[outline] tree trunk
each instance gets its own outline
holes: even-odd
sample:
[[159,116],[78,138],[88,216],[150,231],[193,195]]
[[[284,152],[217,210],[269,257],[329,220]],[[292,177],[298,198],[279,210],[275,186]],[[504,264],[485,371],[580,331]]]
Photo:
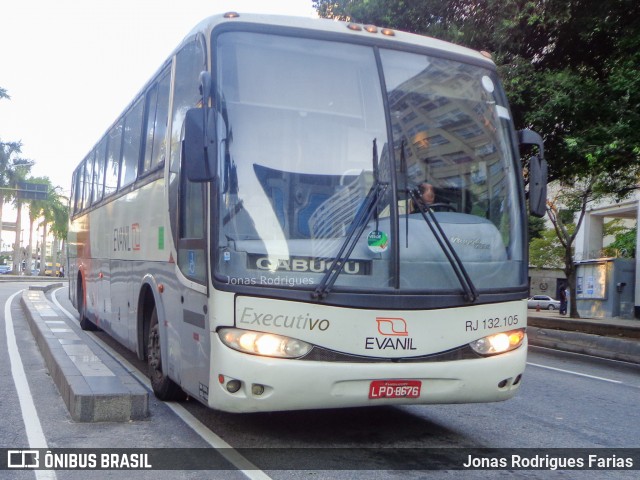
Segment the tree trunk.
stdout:
[[58,260],[58,239],[54,237],[52,243],[52,276],[57,277],[58,275],[58,270],[57,266]]
[[66,277],[68,269],[67,266],[67,261],[66,242],[64,238],[63,238],[61,242],[61,255],[60,260],[61,268],[64,267],[64,274]]
[[32,262],[33,262],[32,256],[33,246],[33,228],[34,220],[30,219],[29,228],[29,241],[26,256],[26,266],[25,275],[32,275],[33,266]]
[[567,280],[568,287],[569,291],[569,317],[572,318],[580,318],[580,316],[577,307],[576,280],[576,267],[573,261],[572,256],[568,256],[570,257],[565,258],[565,266],[564,270]]
[[47,224],[45,220],[42,224],[43,226],[43,230],[42,245],[40,255],[40,271],[39,276],[45,276],[46,264],[46,251],[47,245],[46,241],[47,235]]
[[40,250],[40,275],[44,278],[44,273],[47,269],[47,223],[45,220],[42,224],[42,247]]
[[13,270],[15,274],[20,274],[21,270],[21,266],[22,254],[20,246],[21,240],[21,227],[22,205],[22,201],[17,201],[17,208],[16,229],[14,249],[13,260]]

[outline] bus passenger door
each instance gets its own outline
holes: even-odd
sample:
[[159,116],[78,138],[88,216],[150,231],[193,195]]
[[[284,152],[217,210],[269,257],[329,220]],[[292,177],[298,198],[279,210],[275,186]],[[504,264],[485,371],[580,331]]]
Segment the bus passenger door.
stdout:
[[180,271],[179,275],[181,292],[182,322],[179,327],[181,348],[181,385],[193,395],[198,395],[202,401],[208,401],[209,375],[209,357],[210,345],[208,332],[209,328],[207,274],[208,268],[206,233],[206,203],[205,184],[189,182],[183,172],[181,179],[179,201],[179,230],[177,250],[177,265]]
[[168,321],[176,323],[166,329],[168,351],[163,353],[169,363],[167,371],[188,392],[206,402],[208,398],[209,354],[210,347],[209,332],[207,273],[208,267],[206,232],[206,183],[194,183],[187,180],[182,151],[183,127],[186,112],[201,102],[200,75],[202,71],[207,70],[206,43],[203,36],[198,35],[185,45],[176,55],[174,65],[170,126],[171,134],[168,185],[170,227],[176,251],[176,266],[178,295],[177,304],[169,307],[176,315]]

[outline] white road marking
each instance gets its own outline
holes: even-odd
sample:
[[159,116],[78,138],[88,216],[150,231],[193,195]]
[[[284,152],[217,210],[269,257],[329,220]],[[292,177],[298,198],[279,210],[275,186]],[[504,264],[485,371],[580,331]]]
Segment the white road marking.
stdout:
[[[252,480],[272,480],[267,474],[260,470],[239,453],[230,445],[204,425],[182,406],[173,402],[167,402],[163,404],[171,409],[179,418],[214,448],[218,450],[218,453],[236,467],[248,478]],[[148,391],[152,391],[150,381],[147,376],[143,374],[118,353],[114,351],[94,334],[89,334],[93,340],[125,367]],[[55,293],[60,290],[67,287],[63,287],[53,292],[52,297],[54,303],[70,320],[75,321],[76,317],[64,308],[57,300]]]
[[585,377],[602,381],[619,384],[621,384],[624,382],[611,379],[590,375],[569,370],[562,369],[543,365],[527,362],[527,365],[535,366],[536,367],[566,373],[578,376]]
[[[4,313],[7,342],[7,346],[11,367],[11,371],[19,400],[20,405],[28,442],[30,448],[40,448],[44,449],[48,448],[39,417],[35,407],[17,344],[11,311],[11,305],[14,298],[23,292],[21,290],[12,295],[5,304]],[[54,471],[38,470],[34,470],[35,475],[37,480],[54,480],[57,478]]]

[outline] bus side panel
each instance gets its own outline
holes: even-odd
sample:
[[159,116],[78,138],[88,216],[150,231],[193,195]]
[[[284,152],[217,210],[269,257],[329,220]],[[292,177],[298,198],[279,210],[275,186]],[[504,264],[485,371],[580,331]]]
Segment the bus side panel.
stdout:
[[210,321],[208,312],[207,297],[200,293],[184,287],[182,295],[184,299],[183,307],[177,320],[181,334],[181,386],[193,396],[204,402],[208,402],[210,350],[211,350],[209,328]]
[[96,270],[96,278],[97,290],[96,295],[97,301],[96,310],[99,317],[99,324],[102,329],[108,328],[112,320],[110,315],[111,309],[111,303],[109,273],[109,260],[102,258],[93,260]]
[[163,308],[165,317],[159,316],[161,343],[163,368],[165,368],[164,372],[177,383],[181,384],[182,373],[181,332],[183,328],[183,313],[182,315],[183,303],[180,291],[179,283],[176,276],[176,268],[174,263],[170,263],[162,270],[166,272],[164,278],[160,277],[159,281],[164,284],[164,291],[162,295]]
[[133,290],[134,284],[132,276],[132,266],[130,261],[115,260],[111,260],[110,265],[111,277],[112,319],[110,333],[113,336],[121,343],[127,345],[130,349],[128,334],[129,324],[133,323],[135,326],[135,317],[132,313],[133,305]]

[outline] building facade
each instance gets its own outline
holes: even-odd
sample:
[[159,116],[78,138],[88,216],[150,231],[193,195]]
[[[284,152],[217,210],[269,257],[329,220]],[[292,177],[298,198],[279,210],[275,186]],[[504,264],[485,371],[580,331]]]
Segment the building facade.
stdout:
[[637,252],[640,252],[640,235],[636,240],[636,258],[628,259],[603,258],[604,238],[604,222],[615,218],[624,219],[637,227],[637,221],[640,216],[640,196],[637,192],[634,196],[622,202],[596,205],[588,207],[580,229],[577,234],[575,242],[574,260],[577,265],[577,281],[576,290],[579,314],[586,317],[594,317],[615,316],[640,319],[640,269]]

